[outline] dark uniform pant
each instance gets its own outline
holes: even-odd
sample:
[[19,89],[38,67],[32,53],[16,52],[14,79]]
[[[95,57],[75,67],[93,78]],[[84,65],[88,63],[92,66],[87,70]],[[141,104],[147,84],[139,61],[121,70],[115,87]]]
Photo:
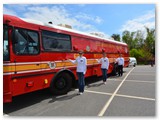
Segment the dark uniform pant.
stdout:
[[101,68],[102,72],[103,80],[103,82],[106,82],[107,76],[107,69],[105,69]]
[[118,65],[118,75],[121,76],[123,75],[123,65]]
[[84,93],[82,92],[84,92],[85,81],[84,80],[84,76],[83,72],[77,72],[78,80],[79,93],[80,92]]

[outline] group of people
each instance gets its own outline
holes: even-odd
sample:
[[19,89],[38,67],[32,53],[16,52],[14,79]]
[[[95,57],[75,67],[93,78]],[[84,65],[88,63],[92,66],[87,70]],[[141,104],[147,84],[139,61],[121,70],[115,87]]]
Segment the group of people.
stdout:
[[[80,51],[79,54],[79,56],[74,60],[69,59],[69,61],[75,64],[77,64],[77,68],[76,70],[78,78],[78,82],[79,92],[78,94],[80,95],[83,94],[84,90],[85,83],[84,78],[85,74],[87,70],[87,61],[86,57],[83,56],[83,51]],[[104,51],[102,54],[102,58],[100,59],[96,59],[98,63],[102,64],[101,65],[101,68],[103,80],[103,83],[106,84],[107,78],[107,73],[109,66],[109,60],[106,56],[106,54]],[[124,75],[123,74],[124,58],[123,58],[121,54],[120,53],[119,58],[117,58],[115,62],[119,63],[118,64],[118,75],[120,76]]]

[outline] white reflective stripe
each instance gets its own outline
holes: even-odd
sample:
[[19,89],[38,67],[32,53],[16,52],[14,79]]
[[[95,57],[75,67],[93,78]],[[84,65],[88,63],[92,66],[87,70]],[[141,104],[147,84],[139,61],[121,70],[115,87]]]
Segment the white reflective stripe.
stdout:
[[3,73],[3,75],[9,75],[16,74],[14,72],[11,72],[7,73]]
[[[60,63],[60,62],[64,63],[62,62],[67,62],[67,60],[61,61],[63,60],[59,60],[57,61],[52,60],[50,61],[45,61],[31,62],[23,62],[9,63],[3,63],[4,66],[15,65],[22,65],[35,64],[48,64],[50,62]],[[95,59],[91,58],[93,59],[87,59],[87,61],[92,60],[97,60]],[[107,59],[111,59],[113,58],[109,58]]]
[[[62,61],[62,63],[67,61],[68,60],[61,61],[63,60],[59,61],[61,60],[57,61],[52,60],[50,61],[45,61],[31,62],[22,62],[10,63],[6,63],[2,64],[5,66],[14,65],[22,65],[35,64],[44,64],[44,63],[48,64],[50,62],[61,63]],[[97,60],[95,59],[86,59],[89,60]]]
[[[52,70],[51,68],[47,69],[49,68],[45,69],[42,69],[36,70],[22,71],[17,71],[16,74],[28,73],[35,72],[45,71]],[[57,70],[58,69],[71,68],[76,68],[76,66],[67,66],[65,67],[66,66],[62,67],[54,68]],[[3,73],[3,75],[8,75],[15,74],[15,72],[10,72],[6,73]],[[94,64],[92,64],[87,64],[87,66],[90,66]],[[95,63],[94,65],[96,65]]]

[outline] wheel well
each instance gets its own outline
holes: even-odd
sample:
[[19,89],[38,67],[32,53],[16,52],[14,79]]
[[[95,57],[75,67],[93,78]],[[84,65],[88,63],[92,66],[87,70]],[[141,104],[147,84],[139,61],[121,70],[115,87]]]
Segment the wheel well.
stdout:
[[[72,72],[72,71],[64,69],[63,69],[59,71],[58,71],[52,79],[51,83],[50,84],[50,89],[53,94],[58,94],[56,95],[65,94],[69,91],[70,91],[70,89],[74,87],[75,81],[75,77],[73,73]],[[60,80],[62,82],[57,82]],[[68,84],[65,84],[66,82]],[[63,82],[64,84],[62,84]],[[61,79],[62,78],[64,79]],[[63,88],[60,88],[61,87]]]
[[65,69],[63,70],[61,70],[55,74],[54,78],[55,78],[60,74],[65,73],[71,76],[72,78],[72,83],[73,87],[72,85],[73,88],[76,80],[75,76],[71,70]]

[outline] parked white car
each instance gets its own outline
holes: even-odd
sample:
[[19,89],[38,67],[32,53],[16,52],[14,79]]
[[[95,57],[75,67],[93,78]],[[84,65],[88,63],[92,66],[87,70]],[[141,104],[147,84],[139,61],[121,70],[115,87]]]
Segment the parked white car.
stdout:
[[129,66],[134,66],[134,68],[137,64],[137,61],[135,57],[130,57],[129,60]]

